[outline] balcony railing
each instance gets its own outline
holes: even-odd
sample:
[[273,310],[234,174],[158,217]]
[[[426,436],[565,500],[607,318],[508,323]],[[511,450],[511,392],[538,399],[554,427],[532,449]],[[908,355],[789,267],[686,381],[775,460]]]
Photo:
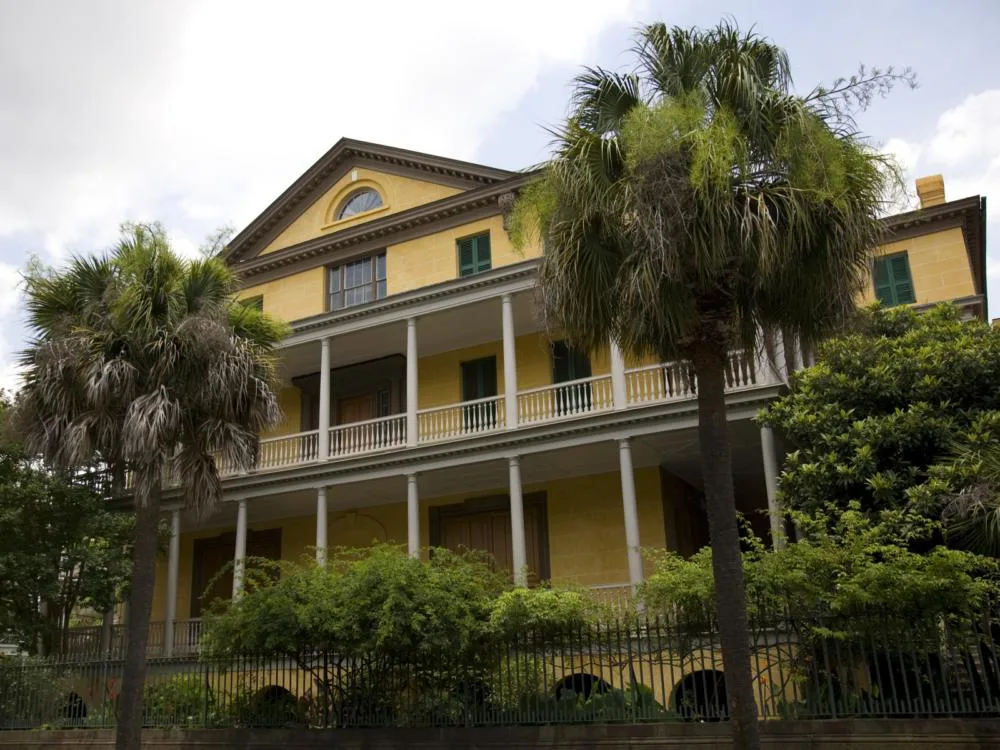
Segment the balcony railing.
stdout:
[[[202,632],[202,621],[199,619],[175,620],[173,626],[172,648],[168,649],[166,642],[167,635],[166,621],[150,621],[146,651],[149,658],[175,657],[188,657],[196,655],[199,651]],[[73,628],[69,632],[67,642],[65,657],[74,659],[123,658],[125,654],[126,636],[126,624],[112,626],[109,640],[102,644],[102,628],[98,626]]]
[[375,419],[338,425],[330,429],[330,457],[348,456],[400,447],[406,445],[406,414],[401,414]]
[[[417,440],[408,440],[406,414],[396,414],[381,418],[334,426],[329,430],[329,456],[319,456],[319,433],[315,430],[261,439],[256,471],[281,469],[315,461],[345,458],[404,448],[409,445],[435,443],[494,433],[499,431],[562,421],[603,412],[694,399],[697,395],[697,381],[691,363],[679,361],[627,369],[624,375],[624,404],[616,403],[612,375],[602,375],[519,391],[516,397],[516,424],[507,424],[505,396],[501,395],[419,410],[417,414]],[[727,391],[732,392],[774,383],[769,371],[763,371],[752,352],[736,351],[727,358],[724,376]],[[233,470],[220,460],[219,465],[222,475],[233,475]],[[168,477],[168,483],[174,483],[177,477]]]
[[547,422],[579,415],[609,410],[614,407],[612,381],[611,375],[586,378],[523,391],[518,394],[518,424],[533,424]]
[[466,401],[446,406],[419,410],[417,415],[419,442],[433,442],[489,433],[506,427],[504,396],[494,396],[486,398]]
[[265,469],[287,466],[316,460],[318,456],[318,430],[304,432],[261,440],[258,462],[258,468]]

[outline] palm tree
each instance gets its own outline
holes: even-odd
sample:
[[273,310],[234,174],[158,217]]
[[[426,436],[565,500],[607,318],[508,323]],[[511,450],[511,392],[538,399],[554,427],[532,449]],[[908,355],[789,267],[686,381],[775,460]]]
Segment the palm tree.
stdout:
[[27,373],[16,405],[18,426],[27,446],[59,469],[106,464],[120,481],[128,475],[137,514],[125,660],[116,746],[120,749],[140,747],[146,643],[153,593],[162,486],[167,477],[180,477],[186,505],[208,513],[222,494],[216,460],[236,468],[250,468],[256,457],[259,432],[279,420],[274,347],[284,333],[283,326],[235,300],[236,278],[219,259],[182,260],[171,251],[165,232],[160,225],[124,225],[120,240],[107,256],[75,259],[60,273],[31,270],[26,277],[26,309],[34,337],[21,359]]
[[753,349],[778,331],[809,344],[831,330],[853,310],[880,235],[879,215],[896,174],[890,161],[865,144],[853,125],[852,114],[909,72],[874,71],[800,98],[792,92],[788,60],[783,50],[758,35],[724,23],[710,30],[686,30],[655,23],[640,30],[634,50],[638,65],[632,74],[589,68],[575,79],[570,116],[555,133],[554,153],[538,180],[522,194],[509,221],[515,242],[523,245],[539,235],[546,249],[540,268],[541,305],[549,327],[583,349],[600,349],[612,338],[627,355],[690,359],[697,378],[700,452],[712,547],[718,618],[736,747],[759,747],[747,638],[747,618],[724,391],[724,366],[732,347]]

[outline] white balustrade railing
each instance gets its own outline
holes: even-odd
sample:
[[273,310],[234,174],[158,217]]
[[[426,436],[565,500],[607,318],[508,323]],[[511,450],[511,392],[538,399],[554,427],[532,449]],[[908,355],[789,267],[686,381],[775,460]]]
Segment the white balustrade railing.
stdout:
[[268,469],[286,466],[316,460],[318,456],[318,430],[305,432],[284,436],[262,439],[260,442],[257,469]]
[[737,350],[730,353],[726,361],[725,374],[726,390],[733,390],[752,386],[757,384],[757,375],[755,369],[756,365],[754,355],[743,350]]
[[636,368],[626,371],[626,400],[629,405],[662,402],[696,397],[696,381],[693,368],[687,361],[679,361]]
[[491,432],[505,427],[504,396],[495,396],[482,399],[467,401],[442,407],[431,408],[418,411],[418,433],[420,442],[427,442]]
[[607,410],[613,408],[613,391],[611,375],[606,375],[565,382],[518,392],[518,424],[531,424],[561,419],[579,415]]
[[[519,425],[545,423],[614,409],[614,391],[611,375],[602,375],[520,391],[517,395],[516,410]],[[504,396],[497,396],[420,410],[417,414],[419,443],[433,442],[492,432],[506,428]],[[693,366],[685,360],[630,369],[625,372],[625,394],[628,407],[696,398],[698,392]],[[407,446],[406,414],[397,414],[386,417],[330,427],[330,458],[351,456]],[[261,439],[256,470],[267,470],[320,460],[318,430]],[[752,351],[736,350],[726,358],[724,377],[727,392],[772,383],[769,372],[761,372],[762,364]],[[224,476],[234,474],[221,455],[216,457],[218,471]],[[163,477],[165,485],[177,484],[180,478],[168,470]],[[125,483],[131,488],[134,478],[128,473]]]
[[[626,397],[629,405],[671,401],[697,397],[697,382],[693,367],[689,362],[683,360],[626,370]],[[758,385],[755,360],[753,355],[743,350],[737,350],[730,353],[725,362],[724,375],[726,390],[734,390]]]
[[405,446],[406,442],[406,414],[400,414],[375,419],[338,425],[330,428],[330,457],[345,456]]

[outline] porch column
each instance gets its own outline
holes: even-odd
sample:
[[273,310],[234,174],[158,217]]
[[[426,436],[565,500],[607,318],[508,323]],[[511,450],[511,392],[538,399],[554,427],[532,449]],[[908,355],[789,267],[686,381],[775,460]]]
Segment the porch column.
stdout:
[[416,473],[409,473],[407,477],[407,529],[408,551],[411,558],[420,559],[420,516],[418,482]]
[[512,538],[512,559],[515,585],[523,587],[527,585],[527,573],[526,569],[527,561],[522,488],[521,482],[520,461],[518,456],[512,456],[508,458],[509,468],[509,486]]
[[778,465],[772,428],[764,426],[760,431],[768,511],[773,548],[777,550],[785,547],[784,521],[781,508],[777,499],[778,471]]
[[330,337],[321,339],[321,354],[318,425],[318,456],[320,460],[326,460],[330,454],[329,447],[331,386],[330,379],[331,364],[330,359]]
[[612,384],[613,405],[615,409],[619,409],[624,408],[627,404],[627,396],[625,362],[623,355],[619,347],[615,341],[611,340],[609,345],[610,347],[610,364]]
[[316,560],[321,565],[325,564],[327,558],[328,536],[327,490],[327,487],[323,486],[317,489],[316,530]]
[[236,536],[235,545],[233,580],[233,600],[238,599],[242,593],[244,581],[247,529],[247,509],[245,500],[240,500],[238,504]]
[[516,351],[516,346],[511,293],[502,294],[502,330],[504,381],[505,410],[506,426],[510,428],[515,427],[518,421]]
[[626,438],[618,440],[621,481],[629,575],[630,583],[633,588],[643,582],[643,573],[637,504],[630,439]]
[[417,416],[418,394],[418,363],[416,318],[407,318],[406,379],[406,441],[408,446],[416,446],[418,441],[418,423]]
[[167,586],[164,633],[164,656],[168,658],[173,656],[174,640],[174,625],[176,617],[176,611],[179,568],[179,540],[181,521],[179,509],[174,509],[171,513],[170,534],[168,552]]

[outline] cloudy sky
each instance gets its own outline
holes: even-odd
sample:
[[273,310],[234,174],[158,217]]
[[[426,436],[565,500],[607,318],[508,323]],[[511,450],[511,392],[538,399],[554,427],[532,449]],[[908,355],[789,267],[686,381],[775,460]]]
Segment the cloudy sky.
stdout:
[[[34,0],[0,0],[0,388],[16,385],[15,354],[25,341],[18,298],[19,271],[33,253],[56,265],[70,255],[106,248],[124,219],[159,219],[167,225],[178,248],[191,254],[211,230],[230,222],[240,229],[342,135],[514,169],[543,160],[549,138],[543,129],[564,114],[568,80],[583,63],[622,67],[635,25],[653,20],[682,25],[710,25],[728,14],[744,27],[753,25],[789,50],[796,83],[803,91],[855,70],[859,64],[912,66],[920,78],[917,91],[899,90],[864,115],[860,123],[876,142],[895,152],[912,176],[942,172],[949,200],[978,193],[990,196],[990,237],[1000,238],[1000,5],[992,0],[877,0],[813,3],[694,0],[585,0],[370,2],[218,0]],[[1000,249],[990,253],[991,315],[1000,315]]]

